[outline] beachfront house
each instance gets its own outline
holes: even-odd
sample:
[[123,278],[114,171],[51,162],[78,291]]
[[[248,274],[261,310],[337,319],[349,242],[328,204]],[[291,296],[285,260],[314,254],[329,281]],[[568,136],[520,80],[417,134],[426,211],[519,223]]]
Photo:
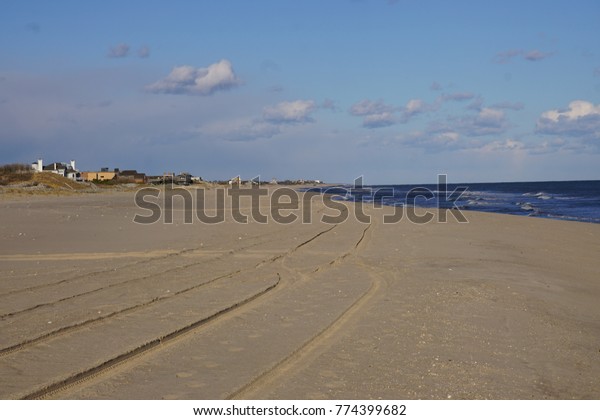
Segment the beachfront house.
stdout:
[[192,175],[186,172],[182,172],[174,178],[174,183],[178,184],[179,185],[190,185],[192,182]]
[[148,182],[148,178],[145,173],[138,173],[137,170],[130,170],[118,171],[116,168],[115,170],[118,174],[117,176],[120,181],[125,182],[138,183],[143,184]]
[[53,173],[70,179],[79,182],[83,180],[81,173],[76,168],[75,164],[75,160],[70,160],[70,163],[56,162],[46,165],[43,164],[43,160],[41,158],[31,164],[31,168],[36,172],[44,172]]
[[[117,177],[117,173],[113,171],[107,171],[102,170],[100,171],[84,171],[82,174],[83,180],[87,182],[98,181],[107,181],[112,180]],[[102,169],[107,169],[106,167]]]

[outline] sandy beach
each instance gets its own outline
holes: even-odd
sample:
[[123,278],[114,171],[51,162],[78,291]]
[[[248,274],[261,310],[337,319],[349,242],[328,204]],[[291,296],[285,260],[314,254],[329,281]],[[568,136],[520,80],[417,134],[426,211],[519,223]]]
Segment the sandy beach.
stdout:
[[[391,225],[382,221],[391,208],[364,207],[371,223],[355,221],[352,203],[342,204],[350,216],[344,223],[323,223],[321,216],[334,212],[314,197],[311,223],[235,222],[227,210],[225,222],[211,225],[197,221],[185,225],[182,203],[177,200],[173,223],[136,224],[134,214],[148,214],[134,204],[133,192],[103,193],[62,196],[1,197],[0,209],[0,398],[112,399],[600,399],[600,225],[465,211],[469,223],[459,223],[450,215],[447,223],[414,224],[405,218]],[[215,189],[207,191],[207,203],[214,207]],[[267,201],[260,205],[267,215]]]

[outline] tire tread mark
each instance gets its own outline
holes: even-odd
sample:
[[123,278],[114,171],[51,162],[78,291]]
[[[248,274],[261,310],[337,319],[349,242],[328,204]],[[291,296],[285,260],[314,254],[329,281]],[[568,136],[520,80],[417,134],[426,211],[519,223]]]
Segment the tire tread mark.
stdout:
[[[304,355],[312,353],[317,346],[322,342],[330,338],[357,312],[369,301],[376,295],[378,291],[385,282],[379,274],[372,272],[371,275],[372,280],[369,289],[362,294],[356,301],[345,310],[331,323],[297,349],[247,384],[230,394],[224,399],[251,399],[252,397],[247,398],[244,394],[251,393],[256,390],[260,386],[273,381],[280,372],[290,369],[289,365],[292,365],[303,359]],[[354,250],[347,253],[337,258],[328,264],[317,267],[314,271],[319,271],[323,268],[326,269],[350,255],[362,245],[365,246],[364,240],[370,231],[373,225],[369,224],[363,231],[361,236],[354,246]],[[359,259],[358,264],[363,266]]]
[[[327,264],[330,266],[336,265],[348,257],[354,255],[358,251],[360,246],[365,238],[367,233],[371,228],[373,224],[369,224],[363,231],[359,239],[350,251],[348,251],[332,260]],[[320,271],[326,266],[317,266],[312,272],[315,273]]]
[[[261,242],[224,252],[223,255],[210,259],[175,267],[170,268],[160,272],[138,277],[107,285],[99,288],[68,296],[54,301],[41,303],[33,306],[9,313],[1,314],[0,319],[1,320],[20,314],[27,312],[32,311],[41,307],[52,306],[52,305],[76,298],[99,292],[124,285],[142,281],[176,271],[188,269],[188,268],[209,262],[224,259],[226,255],[230,255],[234,253],[267,242]],[[181,251],[175,255],[179,255],[186,253],[195,251],[200,248]],[[160,257],[160,259],[167,258],[165,257]]]
[[244,270],[240,269],[221,276],[216,277],[206,282],[195,285],[166,296],[160,296],[133,306],[129,307],[98,317],[62,327],[39,336],[5,348],[0,349],[0,358],[29,346],[58,336],[79,328],[101,322],[111,318],[115,316],[124,314],[135,311],[160,301],[166,300],[190,291],[210,284],[219,280],[232,277]]
[[281,372],[289,369],[286,365],[294,364],[299,361],[307,354],[311,353],[321,342],[330,338],[357,312],[370,300],[374,297],[381,286],[382,282],[378,277],[371,282],[369,289],[362,294],[356,301],[342,312],[337,318],[294,351],[270,368],[248,383],[224,398],[228,400],[233,399],[247,399],[244,394],[254,392],[261,386],[274,380],[277,375]]
[[[20,293],[29,292],[48,287],[51,287],[80,279],[88,279],[104,273],[108,273],[113,271],[113,269],[105,269],[75,276],[52,283],[47,283],[28,287],[21,289],[13,290],[0,294],[0,298],[11,295]],[[147,263],[180,256],[200,250],[203,247],[198,247],[194,248],[184,249],[180,251],[173,252],[163,256],[147,258],[142,260],[123,265],[118,269],[124,269]],[[253,236],[247,239],[255,239],[279,233],[280,232],[270,232],[270,233]],[[245,249],[250,246],[245,246],[228,252],[230,253]],[[207,261],[223,258],[223,256],[220,256]],[[174,268],[158,274],[163,274],[175,269]],[[0,317],[4,317],[11,314],[2,314]],[[132,281],[139,279],[138,278],[127,280]],[[116,285],[126,283],[127,282],[116,283]]]
[[[163,300],[168,299],[195,289],[201,287],[208,285],[216,281],[234,276],[244,270],[240,269],[212,279],[206,282],[186,288],[167,296],[160,296],[134,306],[129,307],[109,314],[62,327],[39,336],[2,349],[0,349],[0,358],[29,346],[48,340],[80,328],[102,322],[115,316],[135,311],[142,308]],[[336,227],[336,224],[334,226],[318,233],[286,253],[278,255],[268,260],[259,263],[253,268],[258,268],[264,264],[274,262],[281,258],[291,254],[303,246],[311,242]]]
[[280,281],[279,275],[275,283],[255,294],[226,308],[220,310],[209,316],[196,321],[163,336],[158,337],[127,352],[117,356],[102,363],[66,378],[25,395],[20,398],[25,400],[46,398],[53,394],[86,381],[103,373],[108,370],[131,361],[132,358],[149,352],[161,345],[174,340],[197,329],[214,320],[245,305],[266,294],[277,287]]

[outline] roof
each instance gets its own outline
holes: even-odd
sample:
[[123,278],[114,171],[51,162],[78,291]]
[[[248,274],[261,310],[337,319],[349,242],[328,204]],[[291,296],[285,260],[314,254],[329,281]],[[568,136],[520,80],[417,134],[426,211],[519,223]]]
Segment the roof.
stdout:
[[137,170],[124,170],[119,172],[119,175],[129,176],[133,175],[137,175],[138,174]]
[[46,165],[44,165],[43,168],[45,170],[64,169],[66,170],[67,169],[67,165],[64,163],[56,162]]

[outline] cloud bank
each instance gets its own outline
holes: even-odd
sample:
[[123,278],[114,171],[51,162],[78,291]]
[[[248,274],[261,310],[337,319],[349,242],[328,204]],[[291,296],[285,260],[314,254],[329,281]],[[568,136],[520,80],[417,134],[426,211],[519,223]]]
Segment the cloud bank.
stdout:
[[241,84],[240,80],[234,73],[231,63],[227,60],[222,60],[205,68],[197,68],[190,66],[183,66],[175,67],[165,78],[146,86],[146,91],[158,94],[176,94],[199,95],[210,95],[221,90],[227,90]]

